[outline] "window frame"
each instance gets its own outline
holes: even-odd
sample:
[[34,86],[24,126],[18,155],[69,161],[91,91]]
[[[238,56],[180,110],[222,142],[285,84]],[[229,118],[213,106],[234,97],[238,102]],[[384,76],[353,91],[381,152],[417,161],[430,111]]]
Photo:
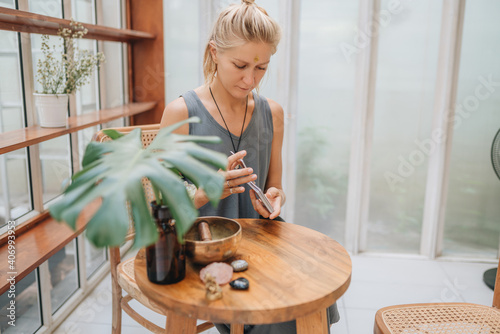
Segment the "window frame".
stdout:
[[[39,135],[33,140],[15,140],[13,145],[26,148],[30,175],[32,210],[16,220],[16,240],[21,241],[16,246],[20,249],[23,245],[20,237],[35,232],[37,227],[44,228],[50,220],[47,208],[50,202],[43,204],[39,144],[56,137],[70,135],[72,172],[76,172],[79,168],[78,143],[78,131],[97,125],[104,128],[108,122],[123,118],[125,125],[129,125],[129,117],[151,110],[159,105],[157,101],[133,103],[129,92],[134,93],[129,82],[132,76],[131,53],[131,42],[155,40],[156,36],[150,33],[122,28],[113,28],[100,25],[84,23],[89,30],[87,37],[94,40],[98,50],[103,47],[104,41],[122,42],[121,51],[123,76],[125,80],[122,89],[124,104],[120,106],[96,111],[91,115],[76,116],[76,101],[70,101],[70,115],[76,125],[70,124],[67,128],[51,131],[47,136]],[[42,325],[36,333],[51,333],[109,272],[108,253],[105,253],[104,261],[88,278],[86,271],[87,262],[85,248],[86,242],[81,229],[58,244],[49,245],[52,249],[47,249],[42,263],[30,270],[26,269],[22,274],[16,274],[16,281],[21,281],[29,272],[35,271],[38,287],[39,306],[42,317]],[[34,105],[32,95],[34,91],[34,79],[32,63],[31,33],[45,33],[56,35],[60,24],[68,25],[71,21],[28,13],[28,0],[18,0],[17,9],[0,7],[0,29],[16,31],[18,40],[18,60],[21,64],[21,72],[23,104],[23,111],[26,116],[23,130],[0,133],[0,154],[4,154],[19,148],[5,148],[4,139],[14,134],[23,135],[28,137],[41,130],[37,125]],[[77,276],[79,283],[77,289],[53,315],[51,308],[49,259],[57,249],[64,247],[74,240]],[[130,14],[126,13],[130,6],[130,0],[120,0],[119,5],[120,27],[130,26]],[[102,20],[102,0],[91,0],[94,20]],[[8,227],[4,226],[0,231],[0,248],[5,248]],[[65,16],[71,15],[71,0],[61,0]],[[105,78],[98,75],[96,79],[97,91]],[[121,246],[121,251],[125,252],[131,245],[130,241]],[[99,93],[97,100],[98,109],[102,106]]]

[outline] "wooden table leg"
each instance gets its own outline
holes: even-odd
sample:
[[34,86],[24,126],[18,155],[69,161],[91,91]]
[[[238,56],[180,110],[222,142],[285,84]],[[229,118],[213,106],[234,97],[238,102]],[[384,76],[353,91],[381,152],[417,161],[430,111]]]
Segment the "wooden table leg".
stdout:
[[196,334],[196,326],[197,320],[195,319],[182,316],[170,311],[167,312],[166,325],[165,334]]
[[244,332],[244,324],[231,324],[231,329],[230,334],[243,334]]
[[326,309],[311,314],[300,318],[296,318],[297,334],[327,334],[329,325],[327,319]]

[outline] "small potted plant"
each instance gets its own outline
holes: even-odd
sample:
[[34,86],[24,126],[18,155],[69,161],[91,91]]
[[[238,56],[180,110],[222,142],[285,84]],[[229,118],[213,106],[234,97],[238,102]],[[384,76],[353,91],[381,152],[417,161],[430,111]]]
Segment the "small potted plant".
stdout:
[[157,227],[149,209],[150,205],[145,197],[142,179],[147,176],[155,191],[157,199],[161,198],[162,203],[167,205],[175,220],[177,237],[181,240],[197,218],[198,214],[181,174],[198,188],[202,188],[213,205],[217,205],[222,194],[225,177],[216,170],[226,168],[227,158],[224,154],[201,147],[195,143],[219,143],[221,138],[210,136],[204,137],[175,134],[171,132],[188,122],[199,122],[198,118],[194,117],[160,130],[148,147],[142,148],[141,129],[136,129],[126,135],[113,132],[105,133],[115,140],[104,142],[90,142],[86,148],[82,163],[82,169],[72,177],[71,183],[65,190],[61,199],[50,207],[50,213],[57,221],[65,221],[71,228],[76,229],[76,220],[80,213],[86,206],[97,198],[101,198],[102,202],[98,210],[89,221],[86,227],[87,237],[96,247],[117,246],[122,244],[129,230],[129,207],[135,230],[134,247],[142,247],[154,244],[158,237]]
[[58,35],[63,43],[59,45],[50,45],[48,35],[42,35],[41,50],[44,58],[38,60],[37,65],[36,79],[41,86],[41,90],[34,93],[35,101],[39,116],[40,126],[45,127],[59,127],[66,126],[67,113],[68,107],[68,97],[90,81],[93,71],[97,68],[104,62],[105,58],[103,53],[94,54],[87,50],[80,50],[77,45],[76,40],[81,38],[87,34],[87,29],[80,23],[71,20],[69,28],[63,27],[59,28]]

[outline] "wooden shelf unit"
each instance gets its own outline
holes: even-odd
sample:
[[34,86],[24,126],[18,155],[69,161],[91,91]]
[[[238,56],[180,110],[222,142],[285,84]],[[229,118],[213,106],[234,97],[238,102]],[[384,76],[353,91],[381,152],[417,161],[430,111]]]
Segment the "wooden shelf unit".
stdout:
[[[69,27],[71,20],[57,18],[3,7],[0,7],[0,30],[4,30],[20,32],[53,35],[57,35],[60,27]],[[151,40],[156,39],[154,35],[145,32],[125,29],[121,29],[102,26],[90,24],[82,23],[83,26],[88,29],[88,33],[83,38],[96,40],[109,41],[124,42],[128,43],[143,40]]]
[[[16,227],[16,269],[11,271],[6,260],[0,264],[0,295],[9,289],[7,279],[15,270],[16,282],[20,280],[61,249],[83,231],[86,223],[97,208],[97,202],[92,207],[82,211],[77,223],[77,229],[74,231],[64,224],[56,222],[47,211],[42,212],[29,221],[23,223]],[[163,100],[159,101],[149,95],[144,95],[144,99],[140,102],[134,102],[113,108],[105,109],[69,118],[67,127],[57,128],[43,128],[36,126],[0,133],[0,154],[4,154],[93,126],[124,117],[139,115],[155,109],[163,110]],[[88,31],[84,38],[103,41],[123,42],[128,44],[129,61],[127,77],[129,81],[131,102],[134,95],[134,69],[142,72],[142,66],[133,67],[132,60],[134,55],[133,46],[140,42],[144,43],[137,47],[139,56],[143,53],[149,54],[152,46],[160,45],[162,51],[162,31],[154,34],[136,30],[122,29],[90,24],[82,23]],[[70,20],[62,19],[4,7],[0,7],[0,30],[25,33],[57,35],[60,27],[69,27]],[[131,26],[136,22],[131,19],[131,12],[144,7],[141,1],[127,0],[127,26]],[[0,257],[7,259],[8,251],[6,241],[7,234],[2,234],[0,238]],[[155,14],[162,16],[162,11],[158,11],[161,1],[146,7]],[[140,17],[143,21],[148,21],[145,29],[149,29],[152,15],[145,15],[141,13]],[[147,59],[142,58],[137,61],[141,64],[155,64]],[[163,83],[155,89],[163,93]],[[161,19],[156,25],[161,28]],[[163,62],[158,69],[163,70]],[[139,76],[139,80],[144,79]]]
[[68,126],[57,128],[43,128],[39,126],[33,126],[0,134],[0,154],[3,154],[36,144],[67,134],[71,133],[93,126],[111,121],[123,117],[131,116],[145,112],[152,109],[156,106],[156,102],[143,102],[141,103],[133,103],[113,108],[100,110],[73,117],[68,117]]

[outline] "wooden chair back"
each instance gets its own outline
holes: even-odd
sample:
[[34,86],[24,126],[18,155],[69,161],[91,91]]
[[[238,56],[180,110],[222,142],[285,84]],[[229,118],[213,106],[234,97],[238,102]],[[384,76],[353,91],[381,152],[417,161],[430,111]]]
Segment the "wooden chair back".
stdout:
[[[139,315],[133,310],[131,311],[127,303],[132,297],[126,296],[127,300],[122,300],[122,287],[119,283],[119,278],[118,267],[121,262],[120,247],[110,247],[109,252],[110,268],[112,280],[113,306],[113,318],[112,329],[113,333],[121,333],[121,316],[122,308],[128,308],[127,313],[132,312],[137,315],[132,317],[142,325],[155,333],[162,330]],[[142,128],[142,141],[143,147],[147,147],[156,136],[160,128],[158,123],[151,125],[122,127],[113,129],[125,134],[129,133],[136,128]],[[154,196],[150,182],[145,178],[142,180],[146,197],[148,201],[154,201]],[[101,130],[95,134],[92,140],[99,142],[111,141],[111,139]],[[126,241],[130,240],[134,237],[133,220],[129,210],[130,224],[129,232],[126,237]],[[155,309],[154,305],[148,305],[150,308]],[[132,294],[129,290],[127,293]]]
[[[134,130],[138,128],[142,128],[141,137],[143,147],[147,147],[155,138],[160,128],[159,124],[153,124],[149,125],[135,126],[124,127],[110,128],[104,129],[107,130],[112,129],[122,133],[127,134]],[[142,181],[145,194],[148,203],[155,200],[154,193],[150,182],[147,178],[143,178]],[[103,132],[103,130],[99,130],[93,137],[92,140],[98,142],[103,142],[113,140]],[[130,208],[127,203],[127,208],[129,211],[129,223],[130,225],[129,232],[126,237],[126,241],[131,240],[134,236],[135,232],[134,232],[132,215],[131,214]]]
[[[147,147],[155,138],[160,128],[160,124],[152,124],[150,125],[134,126],[111,128],[105,130],[111,129],[115,130],[124,134],[127,134],[138,128],[142,128],[141,136],[143,147]],[[155,200],[153,191],[150,182],[145,177],[142,181],[146,197],[149,202]],[[102,129],[93,136],[92,141],[102,142],[109,141],[112,139],[104,133]],[[118,253],[116,258],[110,258],[111,268],[115,268],[121,261],[119,253],[119,247],[116,248],[110,248],[110,252],[116,252],[116,249],[118,249]],[[131,240],[134,236],[133,222],[132,217],[129,209],[129,213],[130,221],[129,219],[130,227],[129,232],[126,237],[126,241]],[[117,263],[112,263],[117,260]]]

